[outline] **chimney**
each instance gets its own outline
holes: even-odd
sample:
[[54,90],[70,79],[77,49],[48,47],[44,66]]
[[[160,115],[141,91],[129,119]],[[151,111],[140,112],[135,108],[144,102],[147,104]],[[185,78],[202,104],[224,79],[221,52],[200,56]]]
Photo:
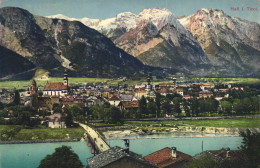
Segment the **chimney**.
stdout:
[[230,148],[228,148],[226,152],[226,157],[228,160],[231,156],[230,155]]
[[175,147],[170,148],[172,149],[172,158],[177,158],[177,148]]

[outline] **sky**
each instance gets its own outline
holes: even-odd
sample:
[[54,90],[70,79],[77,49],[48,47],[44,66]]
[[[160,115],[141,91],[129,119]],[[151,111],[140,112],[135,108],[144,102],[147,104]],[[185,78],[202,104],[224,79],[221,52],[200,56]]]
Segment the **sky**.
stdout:
[[[218,9],[222,10],[229,15],[239,17],[247,20],[256,22],[260,24],[260,0],[0,0],[0,7],[4,7],[8,6],[19,7],[23,8],[36,15],[45,16],[60,14],[70,17],[79,18],[87,17],[93,19],[105,19],[109,18],[114,17],[119,13],[126,12],[131,12],[137,14],[144,9],[151,8],[167,8],[173,13],[177,16],[186,16],[190,15],[194,13],[198,10],[202,8],[211,8]],[[233,10],[236,8],[237,10]]]

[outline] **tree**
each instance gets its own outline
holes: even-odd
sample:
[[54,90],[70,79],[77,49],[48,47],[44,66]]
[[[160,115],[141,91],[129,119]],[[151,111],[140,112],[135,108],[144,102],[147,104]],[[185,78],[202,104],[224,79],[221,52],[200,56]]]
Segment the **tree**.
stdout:
[[156,114],[156,105],[154,101],[151,101],[147,103],[147,109],[149,114]]
[[52,109],[54,113],[62,113],[62,105],[57,103],[54,103]]
[[138,111],[143,114],[147,114],[147,106],[146,99],[143,95],[139,101],[139,104]]
[[79,106],[75,105],[71,105],[68,107],[67,108],[71,113],[73,117],[73,119],[76,119],[77,120],[80,115],[83,115],[83,111]]
[[241,105],[241,100],[239,99],[234,99],[233,106],[234,110],[237,114],[241,114],[243,110],[242,103]]
[[226,100],[222,101],[221,102],[222,109],[224,113],[230,114],[232,110],[232,104],[228,101],[224,101]]
[[156,93],[155,103],[156,105],[156,116],[157,118],[159,113],[160,115],[161,107],[161,95],[158,93]]
[[72,127],[74,123],[73,121],[73,117],[70,111],[66,108],[64,112],[67,114],[66,118],[65,123],[67,127]]
[[240,132],[240,136],[244,137],[243,138],[241,149],[244,155],[245,161],[245,167],[252,168],[258,167],[260,164],[260,143],[259,145],[260,139],[260,133],[253,133],[248,129],[244,132]]
[[15,95],[13,103],[16,105],[19,105],[20,103],[20,95],[18,90],[15,90]]
[[177,97],[176,97],[174,98],[173,99],[173,112],[178,114],[179,116],[182,111],[180,107],[181,98]]
[[161,108],[164,114],[172,114],[172,106],[170,102],[171,101],[165,98],[163,98],[162,101]]
[[71,147],[65,146],[61,146],[63,147],[56,148],[54,153],[50,155],[47,155],[41,162],[38,168],[83,168],[83,165],[79,159],[78,155],[72,150],[71,151]]
[[0,100],[0,110],[4,109],[4,105]]
[[186,168],[222,168],[221,163],[217,161],[210,157],[204,156],[206,157],[201,157],[192,161],[188,164],[187,164]]
[[31,103],[32,109],[33,107],[36,111],[39,107],[39,103],[37,94],[33,94],[31,99]]

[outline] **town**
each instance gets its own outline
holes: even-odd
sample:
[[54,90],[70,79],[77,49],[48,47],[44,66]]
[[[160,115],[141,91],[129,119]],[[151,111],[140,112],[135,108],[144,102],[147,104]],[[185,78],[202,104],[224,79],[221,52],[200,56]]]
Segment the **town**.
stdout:
[[[29,128],[36,128],[40,125],[45,127],[66,129],[80,126],[77,123],[85,124],[86,138],[92,148],[92,153],[97,156],[88,159],[88,163],[90,167],[104,167],[110,164],[114,166],[129,163],[128,166],[141,167],[164,167],[169,164],[173,166],[179,165],[179,167],[184,166],[194,160],[208,156],[223,163],[233,165],[230,167],[236,167],[241,162],[234,162],[242,156],[243,156],[239,150],[222,149],[217,151],[206,151],[198,155],[194,158],[187,154],[177,151],[176,147],[171,147],[165,148],[143,158],[141,156],[129,151],[129,140],[127,140],[126,149],[118,147],[109,147],[109,144],[103,152],[102,148],[107,144],[104,135],[100,132],[93,129],[91,127],[97,128],[104,125],[103,130],[115,127],[124,128],[125,122],[139,121],[144,125],[140,132],[150,134],[159,133],[166,130],[149,130],[149,125],[145,125],[142,121],[150,121],[150,124],[156,121],[161,122],[160,127],[164,121],[180,121],[183,123],[192,120],[214,119],[233,118],[244,116],[253,116],[259,114],[259,100],[257,87],[251,88],[245,85],[216,83],[209,82],[204,79],[192,79],[185,76],[170,76],[167,82],[156,80],[156,77],[148,74],[145,82],[134,84],[125,84],[109,85],[105,83],[86,83],[70,84],[70,77],[65,70],[63,79],[59,78],[61,82],[47,82],[42,90],[38,88],[36,80],[33,79],[27,90],[16,90],[0,89],[0,110],[1,124],[6,125],[22,125]],[[1,131],[1,141],[10,141],[14,140],[15,135],[22,128]],[[37,137],[31,137],[36,142],[40,142],[41,138]],[[99,147],[94,145],[99,141],[103,141]],[[164,155],[168,156],[163,160],[157,159]],[[88,129],[91,129],[92,133],[88,134]],[[122,81],[127,81],[127,78],[123,78]],[[125,159],[122,163],[118,160]],[[94,139],[93,133],[97,135]],[[109,160],[112,156],[114,160]]]

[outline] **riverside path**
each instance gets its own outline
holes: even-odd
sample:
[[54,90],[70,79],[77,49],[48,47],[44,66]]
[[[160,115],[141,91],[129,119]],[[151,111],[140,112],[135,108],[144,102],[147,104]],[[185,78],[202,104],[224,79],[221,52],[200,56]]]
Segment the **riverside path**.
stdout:
[[109,149],[110,149],[110,147],[107,143],[102,137],[99,133],[92,128],[84,124],[80,123],[79,124],[80,126],[85,129],[86,133],[88,137],[92,142],[92,144],[94,144],[96,148],[100,153],[105,151]]

